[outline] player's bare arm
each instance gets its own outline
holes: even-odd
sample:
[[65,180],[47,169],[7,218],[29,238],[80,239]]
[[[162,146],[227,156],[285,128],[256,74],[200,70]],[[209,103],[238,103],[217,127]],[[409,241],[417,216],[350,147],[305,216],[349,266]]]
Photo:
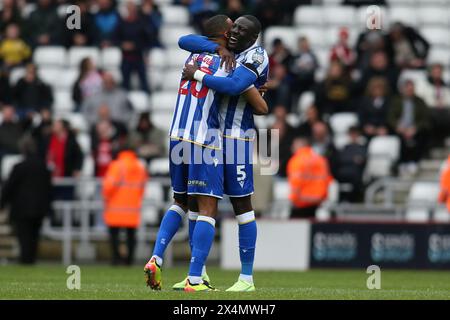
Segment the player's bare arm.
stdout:
[[243,93],[243,96],[252,107],[253,109],[253,113],[256,115],[264,115],[268,114],[269,109],[267,104],[266,102],[261,95],[259,90],[254,87],[253,87]]

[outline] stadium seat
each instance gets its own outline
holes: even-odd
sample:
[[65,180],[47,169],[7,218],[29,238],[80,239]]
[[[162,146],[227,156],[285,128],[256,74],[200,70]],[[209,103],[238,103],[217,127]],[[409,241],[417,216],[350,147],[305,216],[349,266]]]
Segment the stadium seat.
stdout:
[[38,75],[41,80],[56,89],[59,85],[59,80],[64,71],[64,69],[55,67],[43,67],[38,69]]
[[165,5],[160,8],[162,14],[163,22],[164,20],[164,25],[172,25],[185,26],[189,24],[189,12],[187,8],[183,6],[169,5]]
[[346,134],[348,130],[350,127],[358,124],[358,118],[356,114],[355,113],[347,112],[340,112],[342,113],[337,113],[332,115],[330,118],[330,124],[332,131],[336,134]]
[[164,191],[160,182],[153,182],[151,181],[146,184],[144,195],[144,199],[147,200],[154,202],[156,204],[160,204],[165,201],[164,200]]
[[319,48],[314,51],[314,52],[318,61],[319,67],[322,69],[327,70],[329,66],[330,60],[330,50],[326,48],[323,48],[319,49]]
[[61,46],[40,46],[35,49],[33,56],[33,62],[39,67],[43,66],[48,67],[48,66],[55,67],[62,67],[66,64],[67,58],[66,49]]
[[295,29],[291,27],[272,26],[267,28],[264,34],[263,43],[266,50],[270,53],[272,49],[272,44],[274,40],[278,38],[282,40],[285,45],[291,50],[296,53],[297,49],[297,38]]
[[95,164],[92,155],[85,155],[84,159],[83,160],[83,164],[81,172],[81,175],[84,177],[93,177],[95,172]]
[[179,88],[181,77],[181,70],[177,68],[178,69],[173,69],[169,70],[162,75],[161,75],[163,79],[162,88],[164,90],[175,90]]
[[418,0],[388,0],[389,5],[392,6],[409,7],[413,7],[416,5],[417,5]]
[[110,48],[105,48],[101,50],[100,55],[100,63],[102,68],[109,69],[116,69],[120,68],[121,63],[122,59],[122,54],[121,50],[117,47],[108,47]]
[[310,91],[305,91],[307,92],[303,92],[298,101],[298,110],[299,114],[303,117],[307,109],[314,103],[315,99],[315,97],[314,92]]
[[433,219],[435,222],[448,223],[450,222],[450,215],[447,208],[445,207],[440,207],[435,210],[433,215]]
[[149,170],[150,176],[154,175],[158,176],[159,175],[163,175],[165,176],[169,174],[169,159],[167,158],[158,158],[151,160],[151,161],[149,165]]
[[415,27],[419,26],[418,25],[417,9],[413,7],[394,7],[389,10],[389,20],[390,24],[397,22],[401,22],[408,25]]
[[353,27],[356,21],[356,9],[351,6],[328,6],[323,9],[324,11],[324,15],[326,24],[339,27],[344,26]]
[[334,146],[339,150],[341,150],[349,143],[350,139],[347,133],[337,133],[339,134],[335,134],[333,140]]
[[37,5],[36,3],[26,3],[24,7],[21,11],[21,13],[22,19],[26,20],[35,9],[36,11]]
[[87,133],[78,133],[76,136],[77,141],[80,146],[81,149],[84,154],[89,154],[91,151],[91,138],[89,134]]
[[2,181],[5,181],[9,176],[12,170],[15,165],[23,160],[23,156],[21,155],[5,155],[2,157],[1,166],[1,177]]
[[99,64],[100,54],[99,49],[98,49],[94,47],[73,47],[69,49],[68,54],[68,63],[70,67],[76,67],[78,68],[80,63],[83,58],[89,57],[93,60],[94,64],[98,66]]
[[147,71],[147,76],[149,80],[151,89],[154,93],[162,90],[163,80],[164,80],[162,76],[160,75],[164,72],[162,70],[158,69],[151,69]]
[[294,13],[294,24],[297,26],[312,26],[310,25],[320,26],[325,23],[324,11],[322,6],[298,6]]
[[418,20],[422,27],[428,27],[435,26],[448,27],[450,24],[450,10],[437,6],[431,7],[420,7],[420,10],[418,10]]
[[70,91],[62,90],[58,90],[53,93],[54,97],[53,110],[54,110],[56,114],[63,114],[68,113],[73,111],[74,107],[74,102],[72,99],[72,92]]
[[66,4],[61,4],[59,5],[58,5],[57,9],[57,13],[59,17],[63,19],[64,18],[67,16],[67,10],[70,5]]
[[195,33],[195,31],[192,27],[188,26],[180,27],[182,26],[167,26],[163,25],[160,30],[160,34],[165,36],[161,36],[161,41],[166,48],[174,47],[178,47],[178,41],[180,37],[186,35]]
[[423,70],[404,69],[401,73],[399,77],[399,83],[403,83],[401,82],[407,79],[411,80],[417,85],[421,82],[425,82],[427,78],[426,72]]
[[150,50],[149,55],[149,65],[150,69],[165,69],[168,63],[167,64],[166,57],[166,50],[159,48],[154,48]]
[[275,179],[273,185],[273,200],[272,207],[270,211],[270,217],[280,219],[285,219],[289,218],[290,214],[290,200],[289,202],[290,187],[288,181],[285,179]]
[[177,94],[176,92],[171,90],[172,91],[162,91],[153,93],[150,98],[151,100],[151,110],[154,111],[154,110],[159,111],[172,112],[174,109],[176,104],[177,98]]
[[150,102],[149,97],[147,93],[142,91],[130,91],[128,94],[128,98],[132,105],[134,110],[139,113],[147,111],[149,111],[150,107]]
[[390,175],[393,164],[398,160],[400,153],[400,139],[395,136],[378,136],[373,138],[372,138],[368,146],[368,158],[366,168],[365,176],[369,178],[376,177],[384,177]]
[[24,77],[25,73],[25,68],[23,67],[17,67],[11,70],[13,71],[10,72],[9,81],[10,85],[13,86],[22,78]]
[[[296,38],[294,39],[297,39],[304,36],[308,39],[310,43],[313,50],[315,50],[319,47],[320,48],[326,48],[330,49],[327,46],[327,40],[326,38],[324,29],[311,27],[309,28],[300,28],[296,30]],[[295,48],[295,51],[297,51],[297,48]]]
[[[332,27],[328,27],[325,31],[325,42],[326,48],[325,46],[324,50],[330,51],[332,46],[336,44],[338,42],[339,36],[340,28]],[[349,43],[351,47],[355,47],[357,38],[358,35],[355,28],[351,29],[348,29],[349,33]]]
[[450,32],[448,28],[442,27],[427,27],[421,29],[421,33],[425,39],[427,39],[434,48],[439,47],[450,49]]
[[167,50],[166,49],[165,58],[167,59],[167,63],[168,67],[173,69],[177,68],[181,73],[181,70],[185,64],[186,61],[190,54],[186,51],[182,50],[178,48],[171,48]]
[[430,50],[427,58],[427,62],[430,63],[440,63],[447,67],[450,66],[450,50],[441,48],[430,48]]
[[69,68],[62,70],[64,71],[60,73],[59,81],[55,83],[55,86],[59,89],[72,91],[74,85],[79,75],[79,71],[78,68]]
[[435,206],[438,198],[439,190],[439,184],[434,182],[415,182],[412,186],[409,193],[407,201],[407,206],[406,219],[409,221],[426,221],[430,218],[430,210],[427,208]]
[[64,119],[66,119],[70,124],[73,129],[78,132],[88,132],[90,128],[89,127],[87,122],[82,114],[78,113],[70,113],[65,115],[64,114]]
[[160,111],[158,112],[156,111],[151,113],[151,119],[155,126],[165,131],[165,132],[169,132],[170,127],[172,122],[172,111],[169,112],[165,111]]

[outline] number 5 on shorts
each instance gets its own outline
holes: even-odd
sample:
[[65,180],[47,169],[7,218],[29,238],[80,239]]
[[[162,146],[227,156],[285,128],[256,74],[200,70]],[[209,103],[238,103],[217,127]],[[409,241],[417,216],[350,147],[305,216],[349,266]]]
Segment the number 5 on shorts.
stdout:
[[237,181],[240,182],[245,180],[247,175],[246,174],[245,169],[245,165],[238,165],[237,167],[236,165],[237,175]]

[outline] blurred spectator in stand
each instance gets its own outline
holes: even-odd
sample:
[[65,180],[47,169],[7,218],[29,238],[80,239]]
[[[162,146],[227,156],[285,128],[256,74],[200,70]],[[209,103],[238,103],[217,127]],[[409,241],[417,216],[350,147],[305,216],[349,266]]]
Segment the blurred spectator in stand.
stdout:
[[273,112],[275,117],[275,121],[271,128],[273,130],[278,130],[279,136],[279,143],[278,147],[279,153],[279,168],[278,175],[282,177],[286,177],[286,167],[289,160],[292,154],[291,151],[292,143],[295,137],[296,131],[287,121],[287,111],[285,107],[281,105],[275,107]]
[[417,86],[417,95],[423,99],[430,108],[430,113],[432,120],[432,139],[430,139],[436,146],[440,146],[446,138],[450,136],[450,88],[443,78],[443,65],[438,63],[429,65],[428,70],[428,75],[426,81],[420,81]]
[[61,33],[65,28],[64,23],[59,17],[55,6],[54,5],[52,0],[37,0],[37,8],[30,15],[26,21],[26,34],[29,42],[33,48],[38,46],[53,45],[58,45],[62,44]]
[[162,130],[158,128],[151,122],[149,113],[144,111],[139,117],[138,123],[136,128],[130,135],[130,139],[136,147],[136,152],[139,158],[145,159],[149,163],[153,158],[162,157],[166,156],[167,152],[166,141],[165,142],[166,133]]
[[15,112],[14,107],[10,105],[3,105],[1,110],[2,114],[2,121],[0,125],[0,162],[4,155],[15,154],[19,154],[19,148],[18,143],[23,133],[23,128],[17,119]]
[[87,57],[81,60],[79,68],[79,76],[73,86],[72,93],[72,97],[76,105],[75,111],[80,111],[82,103],[88,98],[98,93],[102,90],[102,78],[95,65],[91,58]]
[[29,47],[20,37],[20,30],[17,24],[11,24],[6,27],[5,37],[0,43],[0,59],[4,68],[6,68],[10,70],[15,67],[20,66],[30,59],[31,55],[31,51]]
[[130,82],[132,73],[136,72],[139,78],[141,90],[149,93],[150,89],[147,77],[147,71],[144,57],[148,44],[151,40],[151,36],[150,29],[143,15],[139,12],[138,8],[134,2],[130,0],[126,2],[127,15],[120,19],[114,35],[114,42],[122,49],[122,56],[121,69],[123,82],[122,85],[127,90],[131,90]]
[[332,62],[337,61],[350,70],[353,67],[356,60],[356,54],[349,44],[349,32],[348,28],[344,27],[340,29],[338,42],[331,48],[330,55],[330,61]]
[[185,5],[188,7],[191,17],[193,26],[202,34],[204,33],[203,26],[204,21],[216,14],[219,9],[219,0],[175,0],[174,3],[179,4]]
[[21,14],[21,10],[19,6],[19,1],[15,0],[2,0],[2,7],[0,11],[0,40],[3,35],[5,31],[7,26],[11,24],[17,24],[21,29],[23,21]]
[[19,80],[13,89],[14,102],[18,116],[22,119],[28,117],[32,117],[33,114],[43,109],[51,109],[53,102],[53,96],[51,87],[43,82],[37,75],[37,69],[35,65],[30,63],[26,67],[26,72],[24,77]]
[[150,39],[147,45],[149,48],[160,47],[162,46],[159,37],[160,29],[163,23],[163,18],[158,6],[154,2],[154,0],[144,0],[141,6],[141,10],[147,25],[149,29]]
[[[122,138],[126,136],[128,132],[128,128],[123,122],[119,121],[113,119],[111,113],[109,106],[106,104],[101,104],[97,111],[97,119],[95,123],[97,123],[103,121],[107,121],[113,126],[115,134],[118,137]],[[91,133],[93,132],[92,130]]]
[[321,121],[317,121],[319,122],[314,123],[312,127],[311,145],[315,152],[327,158],[330,164],[333,166],[337,150],[333,142],[333,138],[331,132],[330,134],[330,129],[326,123]]
[[367,150],[361,138],[362,138],[360,130],[358,127],[350,127],[348,132],[350,140],[348,144],[341,150],[337,152],[336,159],[336,164],[334,165],[335,171],[333,175],[341,185],[339,199],[342,201],[352,202],[354,203],[363,201],[364,191],[363,176],[366,163],[367,154]]
[[281,39],[276,38],[272,44],[272,51],[269,57],[269,65],[271,81],[267,85],[268,91],[265,97],[268,103],[270,111],[275,105],[285,105],[289,111],[291,107],[290,88],[288,73],[289,64],[292,56],[288,48],[284,44]]
[[339,62],[331,62],[328,73],[324,81],[318,84],[315,89],[316,104],[322,117],[326,117],[339,112],[353,112],[354,110],[351,99],[352,95],[353,85],[349,74]]
[[12,102],[12,89],[10,85],[9,73],[6,69],[2,68],[0,68],[0,104],[11,104]]
[[445,204],[448,211],[450,214],[450,155],[449,155],[444,166],[443,170],[441,171],[440,178],[440,190],[438,198],[438,201],[443,204]]
[[48,109],[42,109],[39,114],[40,116],[40,121],[38,125],[34,128],[33,128],[31,133],[37,146],[37,150],[38,154],[42,159],[46,159],[47,155],[48,144],[50,140],[52,133],[53,120],[51,111]]
[[112,161],[117,154],[119,150],[120,145],[119,134],[115,129],[111,122],[105,120],[101,120],[96,124],[94,129],[91,135],[92,147],[92,152],[94,160],[95,168],[95,177],[104,177],[109,166]]
[[[386,37],[382,31],[377,29],[370,29],[361,33],[358,37],[356,46],[357,60],[356,64],[359,69],[363,71],[369,66],[372,55],[376,52],[381,51],[387,51]],[[389,60],[389,64],[393,63]]]
[[257,0],[255,2],[254,15],[258,17],[262,25],[263,30],[270,26],[277,25],[290,24],[292,21],[292,16],[296,6],[302,4],[311,4],[311,0],[297,0],[293,1],[283,0]]
[[[140,224],[140,218],[145,187],[148,177],[146,169],[141,163],[137,157],[133,146],[128,145],[120,152],[117,159],[110,164],[103,181],[103,195],[105,204],[104,215],[104,220],[109,229],[112,254],[112,265],[123,263],[127,265],[132,265],[134,256],[134,251],[136,243],[136,230]],[[125,229],[127,234],[127,255],[125,259],[121,256],[119,249],[120,240],[119,233],[121,229]]]
[[[53,178],[76,178],[79,176],[83,162],[83,154],[69,123],[65,120],[58,119],[53,122],[52,129],[52,133],[47,144],[47,149],[46,156],[47,166],[50,168]],[[68,201],[73,200],[75,195],[74,192],[75,189],[73,185],[58,185],[53,188],[54,200],[63,200]],[[54,214],[52,217],[52,224],[58,224],[62,223]]]
[[96,29],[93,14],[89,12],[89,5],[88,0],[77,0],[74,4],[80,8],[80,29],[74,29],[64,28],[64,44],[66,47],[81,46],[93,46],[95,42],[96,34],[95,35]]
[[132,108],[127,96],[127,92],[118,86],[112,74],[108,72],[103,72],[102,76],[103,82],[103,86],[101,92],[93,95],[86,99],[82,104],[81,111],[90,126],[97,122],[98,118],[98,109],[103,105],[107,105],[111,115],[111,119],[128,126],[132,115]]
[[358,7],[363,6],[376,5],[385,6],[387,5],[386,0],[343,0],[342,3],[342,5],[350,5]]
[[311,137],[313,132],[313,126],[317,123],[321,122],[321,121],[317,107],[313,104],[306,110],[305,115],[305,121],[299,125],[299,126],[296,131],[297,131],[298,135],[301,136]]
[[114,2],[111,0],[98,0],[97,3],[99,8],[98,12],[94,14],[94,21],[96,29],[96,44],[102,48],[112,46],[113,44],[113,37],[120,20],[120,16],[117,10],[116,10]]
[[430,45],[416,30],[411,27],[403,25],[402,23],[395,23],[390,30],[387,43],[390,43],[393,60],[398,67],[402,68],[421,68],[425,67],[427,57]]
[[400,70],[394,65],[389,63],[388,55],[383,51],[376,51],[371,56],[368,68],[364,69],[359,80],[356,84],[358,93],[363,94],[367,87],[370,80],[374,77],[381,77],[385,78],[388,83],[389,88],[395,93],[397,92],[397,86]]
[[251,0],[222,0],[222,8],[221,12],[226,15],[233,21],[234,21],[239,17],[248,13],[247,9]]
[[309,42],[306,37],[300,37],[298,41],[298,46],[299,52],[291,58],[291,61],[289,71],[292,77],[292,85],[291,89],[294,95],[293,100],[297,101],[299,96],[304,92],[310,90],[315,84],[315,71],[319,68],[319,64],[315,53],[311,50]]
[[389,132],[387,114],[388,116],[389,98],[389,88],[386,79],[382,77],[372,77],[369,82],[366,91],[366,93],[360,100],[358,108],[359,122],[365,136],[370,139],[371,137],[379,135],[387,135]]
[[333,179],[329,169],[327,159],[316,153],[310,145],[308,138],[301,137],[295,139],[292,147],[293,155],[289,161],[287,167],[287,171],[288,181],[291,189],[290,198],[292,206],[290,218],[314,218],[318,207],[327,198],[328,192],[328,188]]
[[406,79],[400,84],[401,96],[398,96],[393,99],[389,108],[388,119],[390,125],[400,137],[402,143],[401,147],[400,166],[400,174],[414,175],[417,171],[417,163],[425,154],[427,150],[427,137],[431,125],[428,108],[423,100],[415,95],[415,86],[412,80]]
[[21,264],[34,264],[36,260],[38,249],[40,229],[44,217],[49,214],[51,202],[51,176],[44,161],[37,156],[37,151],[36,146],[30,137],[21,141],[20,146],[25,159],[14,166],[8,179],[2,188],[1,202],[0,207],[3,209],[10,204],[10,210],[9,214],[10,220],[14,227],[19,242],[20,254],[19,260]]

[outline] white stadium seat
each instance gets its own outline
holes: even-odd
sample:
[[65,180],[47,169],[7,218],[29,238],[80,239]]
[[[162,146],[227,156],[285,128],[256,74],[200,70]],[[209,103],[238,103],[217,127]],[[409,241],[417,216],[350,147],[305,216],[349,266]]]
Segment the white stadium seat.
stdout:
[[163,25],[161,28],[160,32],[161,36],[161,41],[166,48],[173,47],[178,47],[178,41],[180,37],[186,35],[195,33],[195,31],[192,27],[186,26],[183,27],[179,26],[167,26]]
[[53,88],[57,88],[59,85],[59,80],[61,76],[64,71],[64,69],[53,67],[41,67],[43,68],[38,68],[38,75],[41,80],[45,83],[53,87]]
[[15,165],[23,160],[23,156],[21,155],[6,155],[2,157],[1,166],[1,177],[2,181],[5,181],[9,176],[12,170]]
[[415,27],[418,25],[417,9],[413,7],[394,7],[389,10],[389,20],[391,24],[397,22],[401,22],[408,25]]
[[53,93],[54,97],[53,110],[54,110],[56,114],[60,114],[64,113],[72,112],[74,107],[74,102],[72,99],[72,92],[70,91],[63,90],[58,90]]
[[331,116],[329,122],[333,133],[338,134],[345,134],[347,133],[349,128],[352,126],[358,125],[358,118],[356,114],[355,113],[347,112],[339,112],[341,113],[336,113]]
[[151,119],[154,125],[159,128],[165,131],[165,132],[169,132],[170,126],[171,126],[173,113],[172,111],[168,112],[169,111],[153,111],[151,114]]
[[391,172],[392,165],[398,160],[400,153],[400,139],[395,136],[379,136],[372,138],[368,146],[368,158],[365,175],[368,177],[382,177],[389,176]]
[[307,37],[312,48],[314,49],[326,47],[329,49],[327,45],[326,33],[324,29],[318,28],[308,27],[310,28],[298,28],[296,32],[296,39],[298,39],[303,36]]
[[71,113],[64,115],[64,117],[69,122],[71,126],[75,131],[82,132],[88,132],[90,128],[89,127],[87,122],[85,118],[82,114],[78,113]]
[[154,48],[150,50],[149,55],[149,65],[150,69],[164,69],[168,63],[167,64],[166,57],[166,50],[159,48]]
[[323,9],[324,11],[325,22],[329,25],[340,26],[353,26],[357,20],[356,19],[356,9],[351,6],[338,6],[334,7],[332,6],[328,6]]
[[159,76],[163,77],[163,82],[162,84],[163,90],[174,90],[178,89],[180,84],[181,74],[182,71],[179,69],[172,69]]
[[166,6],[162,6],[160,9],[162,14],[163,20],[165,25],[178,25],[185,26],[189,24],[189,12],[187,8],[183,6],[167,5]]
[[150,103],[149,96],[146,92],[140,91],[130,91],[128,94],[128,98],[132,105],[134,110],[140,113],[142,112],[149,111],[150,107],[149,105]]
[[323,25],[325,21],[324,10],[322,6],[298,6],[294,13],[294,24],[298,26]]
[[59,79],[59,81],[55,84],[57,88],[65,90],[72,90],[75,83],[79,75],[79,71],[78,68],[67,68],[69,69],[64,69],[61,73]]
[[66,49],[61,46],[40,46],[35,49],[33,56],[33,61],[38,67],[45,66],[61,67],[65,65],[67,58]]
[[166,57],[169,69],[170,68],[177,68],[181,71],[186,61],[189,56],[188,52],[178,48],[171,48],[167,50],[166,51]]
[[101,67],[107,69],[120,68],[121,63],[122,59],[122,54],[121,50],[117,47],[108,47],[110,48],[105,48],[101,50],[100,55],[100,61]]
[[79,133],[76,135],[76,139],[81,149],[84,154],[89,154],[91,151],[91,138],[89,134],[87,133]]
[[406,214],[406,218],[408,221],[421,222],[427,221],[430,217],[430,210],[426,207],[434,206],[437,201],[440,187],[438,183],[432,182],[415,182],[412,186],[408,195],[407,204],[408,208]]
[[295,29],[291,27],[286,27],[274,26],[266,29],[264,36],[264,46],[266,50],[270,53],[272,49],[272,44],[274,40],[278,38],[282,40],[285,45],[291,50],[296,53],[297,49],[297,38]]
[[33,11],[37,9],[37,4],[35,3],[27,3],[21,11],[21,15],[24,20],[28,19],[28,18]]
[[437,26],[448,27],[450,24],[450,11],[445,9],[441,7],[436,7],[421,7],[418,11],[418,20],[421,25],[426,27],[433,26]]
[[427,59],[428,63],[440,63],[447,67],[450,66],[450,50],[441,48],[431,48],[428,55]]
[[149,171],[150,175],[167,175],[169,172],[169,158],[158,158],[151,160],[149,166]]
[[151,109],[153,110],[171,112],[174,110],[177,99],[177,93],[174,91],[159,91],[161,92],[156,92],[151,95]]
[[73,47],[69,49],[68,54],[68,62],[69,66],[74,67],[79,67],[80,62],[86,57],[90,57],[93,61],[95,65],[99,65],[100,54],[99,49],[98,49],[94,47]]
[[432,47],[443,47],[449,49],[450,49],[450,32],[448,28],[442,27],[425,27],[427,28],[422,28],[420,32],[427,41],[429,41]]
[[10,73],[9,80],[10,85],[13,86],[25,75],[25,68],[23,67],[17,67],[13,69],[12,70]]
[[299,114],[303,117],[308,108],[315,102],[315,97],[314,92],[310,91],[305,91],[307,92],[303,92],[298,101],[298,110]]
[[95,165],[93,157],[91,155],[87,155],[84,157],[83,164],[81,171],[81,175],[85,177],[91,177],[94,175],[95,169]]

